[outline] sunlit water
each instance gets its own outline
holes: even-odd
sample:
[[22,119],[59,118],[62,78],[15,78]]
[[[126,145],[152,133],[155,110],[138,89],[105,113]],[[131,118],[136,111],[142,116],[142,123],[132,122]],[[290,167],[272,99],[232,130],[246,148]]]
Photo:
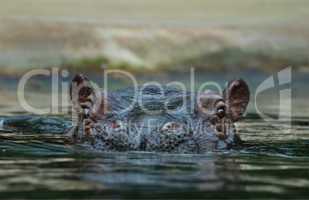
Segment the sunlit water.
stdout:
[[[29,198],[31,199],[62,198],[86,199],[107,197],[141,198],[200,198],[209,197],[218,199],[233,198],[304,198],[309,196],[309,135],[308,118],[295,118],[290,129],[286,121],[273,127],[273,123],[265,122],[253,115],[248,115],[247,119],[239,124],[240,133],[246,142],[243,148],[228,151],[214,152],[202,155],[149,153],[145,152],[107,153],[90,151],[77,146],[64,145],[62,134],[30,133],[18,133],[3,129],[0,135],[0,197],[4,199]],[[63,118],[58,118],[60,123]],[[54,126],[60,125],[54,122]]]

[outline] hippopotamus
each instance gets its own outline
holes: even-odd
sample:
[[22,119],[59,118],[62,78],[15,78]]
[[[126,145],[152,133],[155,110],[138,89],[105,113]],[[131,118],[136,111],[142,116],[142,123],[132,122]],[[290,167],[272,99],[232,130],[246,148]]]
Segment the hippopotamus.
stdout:
[[68,133],[74,143],[86,144],[92,148],[97,150],[108,151],[144,151],[159,152],[182,153],[203,153],[211,151],[229,149],[239,144],[241,140],[236,131],[235,123],[241,119],[245,112],[248,104],[250,95],[249,88],[245,81],[241,79],[230,81],[227,85],[222,94],[214,91],[208,90],[201,92],[185,91],[176,87],[168,86],[159,87],[155,85],[149,85],[145,87],[126,88],[110,92],[102,91],[98,90],[90,80],[83,75],[79,74],[73,78],[70,89],[70,94],[73,110],[77,114],[77,118],[74,128]]

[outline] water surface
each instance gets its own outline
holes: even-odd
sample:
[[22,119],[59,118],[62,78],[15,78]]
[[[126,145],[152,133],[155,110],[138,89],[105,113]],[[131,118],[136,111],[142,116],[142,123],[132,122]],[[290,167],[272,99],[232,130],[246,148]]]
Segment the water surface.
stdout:
[[[146,199],[153,198],[188,198],[239,199],[251,198],[268,199],[300,198],[305,199],[309,196],[309,122],[306,89],[307,85],[307,76],[302,75],[302,79],[298,77],[292,84],[293,94],[293,115],[292,122],[287,119],[278,120],[274,117],[272,121],[264,121],[253,111],[254,98],[249,107],[249,112],[243,121],[237,124],[239,132],[245,143],[243,148],[202,154],[171,154],[140,152],[121,152],[107,153],[90,151],[79,146],[74,146],[65,144],[62,130],[71,125],[68,116],[38,116],[34,117],[22,112],[16,101],[15,92],[16,88],[10,79],[0,79],[3,87],[0,97],[0,121],[19,118],[18,129],[0,128],[0,199],[89,199],[114,198]],[[41,106],[45,108],[49,103],[50,97],[49,93],[32,93],[48,86],[34,84],[35,89],[26,90],[30,101],[35,107]],[[258,103],[268,108],[273,113],[278,111],[277,91],[270,91],[274,98],[262,94],[263,99],[259,99]],[[262,75],[258,81],[256,76],[238,75],[234,77],[253,77],[249,82],[257,85],[270,75]],[[222,79],[222,75],[216,76],[207,77],[200,80],[213,80]],[[232,77],[224,77],[225,81]],[[254,95],[254,87],[251,94]]]
[[[27,198],[31,199],[62,198],[86,199],[93,198],[159,198],[207,198],[226,199],[233,198],[306,198],[309,194],[309,154],[308,119],[300,117],[294,119],[291,129],[285,127],[286,123],[282,122],[281,128],[275,127],[253,115],[248,115],[247,119],[239,124],[240,133],[246,142],[244,148],[210,153],[201,155],[193,154],[169,154],[142,152],[121,152],[107,153],[90,151],[77,146],[65,145],[63,141],[64,137],[60,134],[37,133],[33,132],[22,133],[2,130],[0,136],[0,198],[9,199]],[[57,117],[60,121],[64,119]]]

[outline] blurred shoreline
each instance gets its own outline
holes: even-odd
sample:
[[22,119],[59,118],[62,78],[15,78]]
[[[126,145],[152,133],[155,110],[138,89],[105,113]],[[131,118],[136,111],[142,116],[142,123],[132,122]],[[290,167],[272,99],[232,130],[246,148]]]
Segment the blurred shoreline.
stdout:
[[[282,15],[275,12],[266,16],[252,16],[247,12],[248,19],[243,18],[244,13],[240,13],[238,17],[234,16],[233,20],[229,20],[228,16],[206,21],[200,20],[212,16],[192,17],[186,20],[173,20],[155,18],[151,20],[147,18],[135,19],[130,18],[126,19],[124,12],[117,20],[96,18],[79,17],[77,13],[76,17],[52,16],[24,16],[20,15],[14,16],[0,16],[0,74],[12,74],[32,68],[51,67],[69,68],[73,70],[96,71],[103,65],[111,69],[123,69],[135,72],[147,73],[160,72],[179,72],[188,70],[188,68],[193,67],[200,71],[209,72],[223,72],[249,70],[272,72],[291,65],[302,70],[309,67],[309,26],[303,19],[305,13]],[[197,7],[193,8],[189,13],[193,13]],[[301,5],[295,6],[301,9]],[[212,14],[216,17],[216,12]]]
[[309,17],[308,8],[309,2],[305,0],[274,0],[270,1],[258,0],[237,0],[231,1],[193,0],[189,1],[177,0],[158,1],[154,0],[125,0],[121,1],[101,0],[46,0],[42,1],[34,0],[3,0],[0,9],[0,74],[21,74],[31,68],[55,67],[66,68],[77,71],[91,71],[95,73],[102,65],[112,69],[123,69],[137,73],[171,73],[188,71],[192,67],[202,72],[220,72],[225,73],[252,70],[267,72],[274,72],[289,66],[303,70],[309,68],[309,25],[307,21]]

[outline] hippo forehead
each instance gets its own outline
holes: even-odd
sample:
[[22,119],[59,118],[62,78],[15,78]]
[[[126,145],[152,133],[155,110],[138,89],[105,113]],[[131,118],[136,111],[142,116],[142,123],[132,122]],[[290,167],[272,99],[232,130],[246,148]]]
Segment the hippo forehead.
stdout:
[[210,101],[215,101],[222,100],[222,101],[224,100],[222,95],[218,93],[211,90],[206,90],[206,91],[199,94],[198,97],[201,99],[206,99]]

